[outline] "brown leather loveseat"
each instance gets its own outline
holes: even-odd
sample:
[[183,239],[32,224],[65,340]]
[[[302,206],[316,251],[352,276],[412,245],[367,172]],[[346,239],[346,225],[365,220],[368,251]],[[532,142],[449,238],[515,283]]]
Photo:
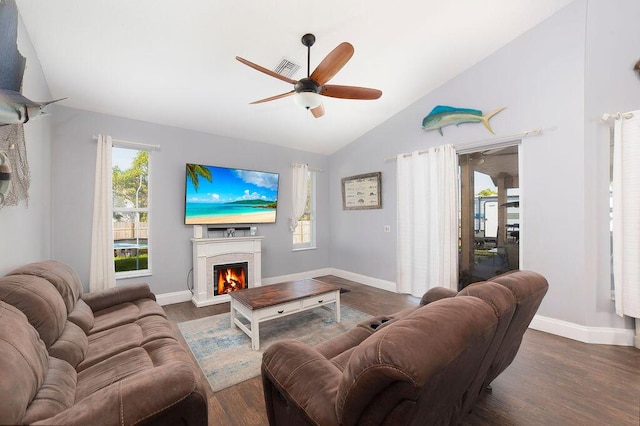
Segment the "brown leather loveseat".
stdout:
[[207,424],[207,400],[195,366],[183,346],[176,339],[164,312],[146,284],[126,286],[83,295],[79,278],[73,269],[59,262],[45,261],[26,265],[0,278],[0,424],[62,424],[66,425]]
[[271,425],[442,425],[460,423],[480,394],[514,359],[525,331],[538,308],[548,288],[545,278],[534,272],[516,271],[493,278],[489,281],[470,285],[458,293],[441,288],[429,290],[424,296],[419,307],[407,309],[390,316],[382,316],[363,322],[352,330],[314,347],[295,341],[277,342],[263,353],[262,374],[268,419]]

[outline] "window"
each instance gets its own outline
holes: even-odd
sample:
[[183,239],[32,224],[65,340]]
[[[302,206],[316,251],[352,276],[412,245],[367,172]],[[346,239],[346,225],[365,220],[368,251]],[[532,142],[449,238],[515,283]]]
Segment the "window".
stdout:
[[150,274],[149,239],[149,217],[150,213],[149,192],[149,151],[145,150],[120,147],[113,145],[112,152],[113,206],[113,241],[116,278],[125,278]]
[[316,244],[315,237],[315,203],[316,205],[315,195],[316,185],[315,172],[309,171],[307,175],[307,183],[308,187],[307,196],[307,200],[305,208],[305,212],[298,221],[298,225],[293,234],[293,249],[306,249],[315,248]]

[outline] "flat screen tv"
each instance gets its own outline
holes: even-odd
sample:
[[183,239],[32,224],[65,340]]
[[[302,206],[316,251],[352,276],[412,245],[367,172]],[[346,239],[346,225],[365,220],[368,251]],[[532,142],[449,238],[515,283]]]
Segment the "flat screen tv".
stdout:
[[279,173],[274,173],[187,163],[186,167],[185,188],[185,225],[206,225],[221,224],[230,225],[275,223],[276,219]]

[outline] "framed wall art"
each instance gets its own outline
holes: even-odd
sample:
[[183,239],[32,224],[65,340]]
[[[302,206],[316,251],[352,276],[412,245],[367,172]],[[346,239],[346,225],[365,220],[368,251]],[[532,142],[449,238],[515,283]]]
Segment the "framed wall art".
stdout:
[[342,178],[342,190],[343,210],[379,209],[382,208],[381,197],[381,171]]

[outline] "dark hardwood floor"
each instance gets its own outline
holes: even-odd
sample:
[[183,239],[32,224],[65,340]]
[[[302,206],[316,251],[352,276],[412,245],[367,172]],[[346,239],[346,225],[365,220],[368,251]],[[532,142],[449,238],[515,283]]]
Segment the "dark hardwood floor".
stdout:
[[[492,383],[492,391],[483,394],[463,422],[467,425],[640,425],[640,350],[630,347],[586,344],[529,329],[525,334],[520,350],[513,363]],[[213,425],[267,425],[260,377],[257,377],[215,393],[209,391],[209,423]],[[411,296],[392,293],[332,276],[324,276],[316,278],[350,290],[340,295],[342,303],[372,315],[389,314],[418,304],[419,299]],[[190,302],[163,306],[176,331],[178,322],[229,312],[229,303],[197,308]]]

